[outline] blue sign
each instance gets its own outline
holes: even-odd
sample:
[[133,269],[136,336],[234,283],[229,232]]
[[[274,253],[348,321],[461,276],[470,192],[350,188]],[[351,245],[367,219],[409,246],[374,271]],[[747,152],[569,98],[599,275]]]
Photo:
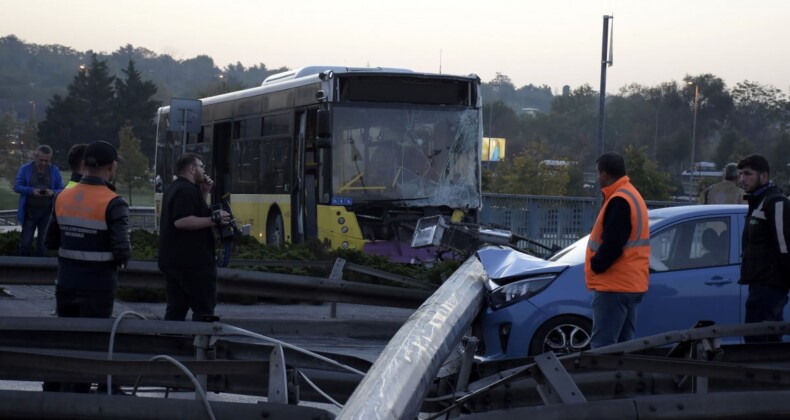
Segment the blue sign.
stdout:
[[334,205],[349,206],[353,204],[353,200],[352,198],[340,197],[333,197],[330,204]]

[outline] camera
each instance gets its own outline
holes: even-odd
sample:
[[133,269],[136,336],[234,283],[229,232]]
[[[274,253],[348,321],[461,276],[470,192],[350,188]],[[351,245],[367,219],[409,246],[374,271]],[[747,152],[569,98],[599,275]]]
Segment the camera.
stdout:
[[[212,213],[211,218],[218,230],[220,241],[224,243],[229,242],[240,232],[236,224],[235,219],[229,209],[229,205],[226,209],[224,205],[218,203],[211,206]],[[221,213],[222,209],[226,211],[230,214],[230,218],[228,224],[224,225],[221,224]]]

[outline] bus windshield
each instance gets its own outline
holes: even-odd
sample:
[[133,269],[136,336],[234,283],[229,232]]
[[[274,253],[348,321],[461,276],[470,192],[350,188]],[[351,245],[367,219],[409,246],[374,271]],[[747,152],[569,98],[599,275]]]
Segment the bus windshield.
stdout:
[[480,176],[477,162],[480,132],[479,110],[465,108],[416,106],[403,104],[383,106],[337,104],[333,109],[333,202],[347,203],[385,201],[402,201],[407,206],[447,206],[453,208],[480,207]]

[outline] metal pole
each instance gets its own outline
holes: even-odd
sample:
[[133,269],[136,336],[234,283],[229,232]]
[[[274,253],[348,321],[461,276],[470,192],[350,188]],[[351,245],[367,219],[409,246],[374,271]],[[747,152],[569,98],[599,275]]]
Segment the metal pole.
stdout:
[[689,180],[690,188],[690,193],[693,193],[696,197],[696,189],[694,183],[694,174],[696,169],[695,160],[695,144],[697,117],[698,103],[699,85],[696,83],[694,83],[695,89],[694,99],[693,122],[692,134],[691,147],[691,171]]
[[[607,57],[608,51],[608,42],[609,22],[610,16],[604,14],[603,19],[602,44],[601,67],[600,89],[599,98],[599,129],[598,133],[599,149],[599,155],[602,155],[605,151],[604,140],[605,118],[606,72],[608,61]],[[602,201],[601,194],[596,194],[596,207],[601,209]]]
[[185,153],[185,148],[187,141],[187,111],[186,107],[182,109],[183,115],[183,132],[182,143],[181,154]]
[[604,146],[605,111],[606,72],[608,61],[607,57],[608,51],[608,30],[610,16],[604,14],[603,19],[602,51],[601,62],[601,68],[599,110],[599,126],[598,137],[600,154],[605,153]]

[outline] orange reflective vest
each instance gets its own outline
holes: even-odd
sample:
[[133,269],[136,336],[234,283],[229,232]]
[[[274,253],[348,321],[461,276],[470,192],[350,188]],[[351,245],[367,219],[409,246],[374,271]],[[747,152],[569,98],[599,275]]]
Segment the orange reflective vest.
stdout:
[[94,185],[80,183],[71,188],[65,189],[55,198],[55,215],[61,231],[61,246],[58,253],[59,257],[88,262],[110,262],[114,260],[110,243],[110,234],[106,219],[106,212],[110,202],[119,195],[103,185]]
[[[635,293],[647,291],[648,287],[650,247],[650,241],[647,208],[643,199],[639,193],[633,186],[627,176],[623,176],[611,185],[602,189],[605,199],[589,238],[585,261],[585,273],[587,289],[604,292],[630,292]],[[592,270],[590,263],[591,258],[595,255],[602,242],[603,230],[603,221],[606,209],[612,197],[622,197],[629,203],[630,211],[631,233],[624,247],[622,255],[603,273],[597,274]]]

